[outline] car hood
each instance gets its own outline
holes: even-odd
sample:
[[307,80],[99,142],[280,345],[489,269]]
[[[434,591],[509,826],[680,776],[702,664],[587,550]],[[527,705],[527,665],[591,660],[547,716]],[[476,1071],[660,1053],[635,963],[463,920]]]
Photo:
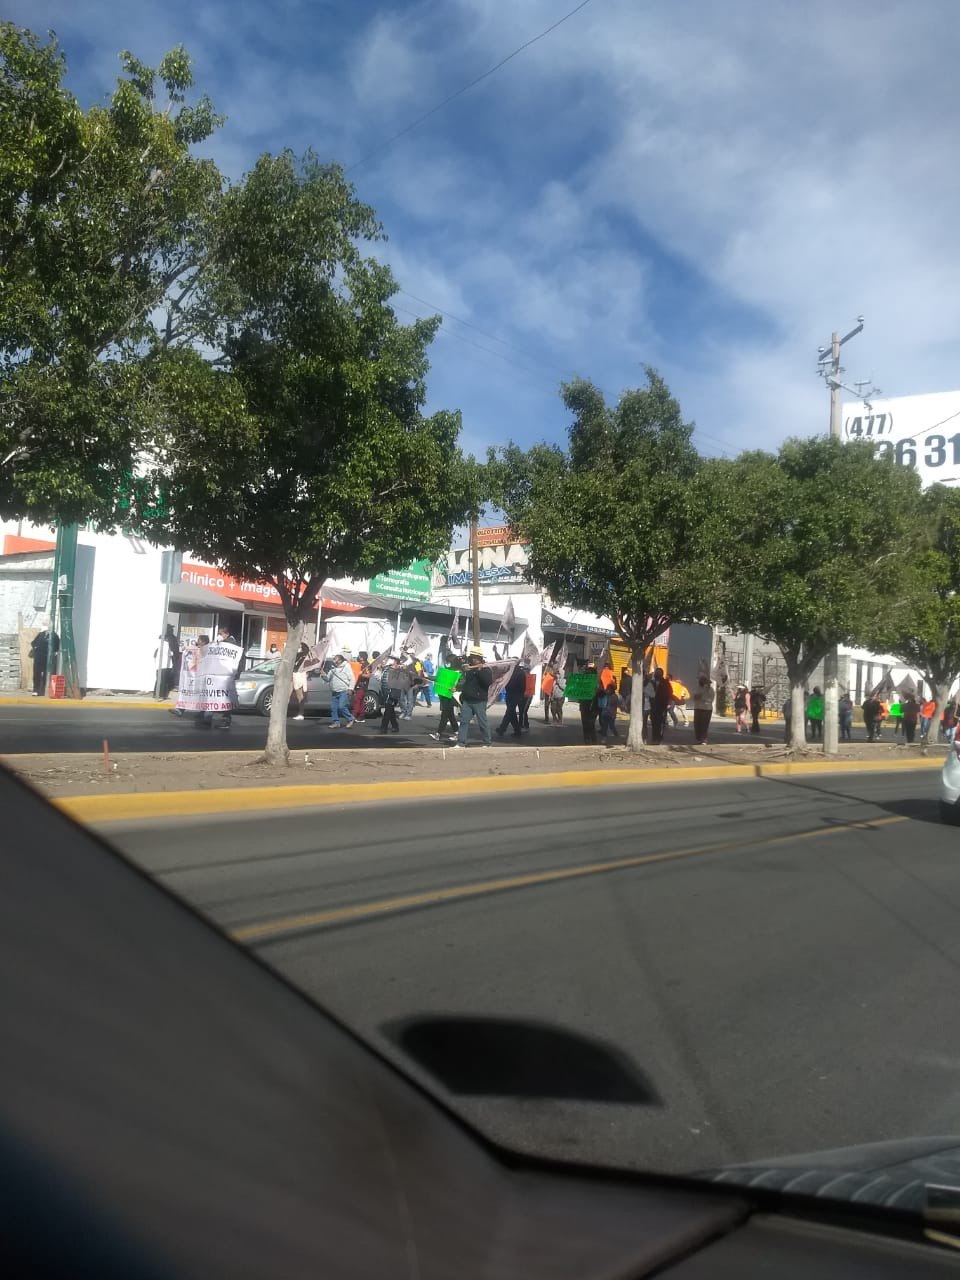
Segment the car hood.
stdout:
[[923,1214],[927,1207],[926,1188],[930,1185],[960,1187],[960,1136],[944,1136],[880,1142],[730,1166],[705,1172],[701,1176],[720,1183],[895,1209],[905,1212]]

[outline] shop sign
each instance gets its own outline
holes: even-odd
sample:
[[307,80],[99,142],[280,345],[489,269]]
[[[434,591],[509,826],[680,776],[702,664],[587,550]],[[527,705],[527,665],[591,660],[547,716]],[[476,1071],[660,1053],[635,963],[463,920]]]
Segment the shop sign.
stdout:
[[[479,579],[481,586],[500,585],[519,585],[527,582],[526,571],[529,565],[529,545],[517,542],[506,543],[501,542],[484,545],[478,543]],[[466,586],[472,584],[473,576],[470,548],[450,549],[445,559],[438,564],[438,585],[449,587]],[[510,531],[501,529],[496,531],[502,534]]]
[[230,599],[255,601],[282,606],[281,597],[275,587],[267,583],[238,579],[224,571],[211,566],[195,563],[184,562],[181,571],[181,582],[200,587]]
[[370,593],[377,595],[381,595],[423,602],[429,600],[431,589],[431,565],[429,560],[423,559],[414,561],[403,570],[389,570],[372,578],[370,582]]

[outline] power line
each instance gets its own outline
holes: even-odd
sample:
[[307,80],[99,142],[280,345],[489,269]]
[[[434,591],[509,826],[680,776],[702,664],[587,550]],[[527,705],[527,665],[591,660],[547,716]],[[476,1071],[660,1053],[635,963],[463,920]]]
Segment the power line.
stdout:
[[[408,290],[401,288],[399,292],[419,303],[458,323],[507,348],[521,353],[540,363],[540,357],[514,343],[509,342],[471,322],[465,320],[445,310],[433,302],[413,294]],[[568,372],[557,365],[543,365],[564,377],[570,376]]]
[[[547,371],[543,369],[535,369],[530,366],[511,359],[502,353],[486,347],[450,330],[441,327],[436,331],[440,335],[454,339],[528,373],[531,373],[538,377],[545,377],[549,376]],[[394,305],[391,309],[419,320],[430,319],[405,308]]]
[[345,172],[349,173],[364,164],[437,113],[451,102],[463,95],[491,76],[519,54],[549,34],[582,10],[592,0],[582,0],[576,7],[545,29],[519,46],[490,68],[454,92],[448,95],[427,111],[384,140],[365,155],[346,168]]

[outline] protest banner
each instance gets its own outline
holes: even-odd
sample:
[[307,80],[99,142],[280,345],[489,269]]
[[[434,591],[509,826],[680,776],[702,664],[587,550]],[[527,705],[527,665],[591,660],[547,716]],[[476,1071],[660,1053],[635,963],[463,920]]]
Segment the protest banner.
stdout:
[[434,691],[438,697],[453,696],[462,674],[460,670],[442,667],[437,670],[434,679]]
[[235,676],[244,652],[239,645],[227,642],[217,642],[206,645],[199,662],[200,704],[199,710],[206,712],[229,712],[234,708],[236,700]]
[[201,649],[195,644],[183,648],[181,654],[181,668],[177,704],[177,709],[184,712],[197,712],[201,711],[199,667]]
[[573,701],[586,701],[592,699],[596,693],[598,677],[596,672],[578,672],[570,674],[567,678],[565,694],[567,699]]

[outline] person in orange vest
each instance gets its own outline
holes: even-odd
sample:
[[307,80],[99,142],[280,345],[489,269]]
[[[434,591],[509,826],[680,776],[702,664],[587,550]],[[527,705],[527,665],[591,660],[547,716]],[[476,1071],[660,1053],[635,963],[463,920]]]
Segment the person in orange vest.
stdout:
[[527,671],[523,697],[518,708],[518,712],[521,731],[530,729],[529,718],[529,709],[536,692],[536,677],[534,673]]
[[541,679],[541,696],[544,712],[544,722],[549,724],[551,698],[555,683],[555,675],[551,666],[547,666],[545,669]]
[[928,736],[930,724],[936,711],[936,703],[934,699],[929,699],[922,704],[920,712],[920,718],[921,738],[924,739]]
[[609,688],[612,682],[615,684],[615,672],[611,666],[605,665],[600,672],[599,681],[601,688],[605,690]]

